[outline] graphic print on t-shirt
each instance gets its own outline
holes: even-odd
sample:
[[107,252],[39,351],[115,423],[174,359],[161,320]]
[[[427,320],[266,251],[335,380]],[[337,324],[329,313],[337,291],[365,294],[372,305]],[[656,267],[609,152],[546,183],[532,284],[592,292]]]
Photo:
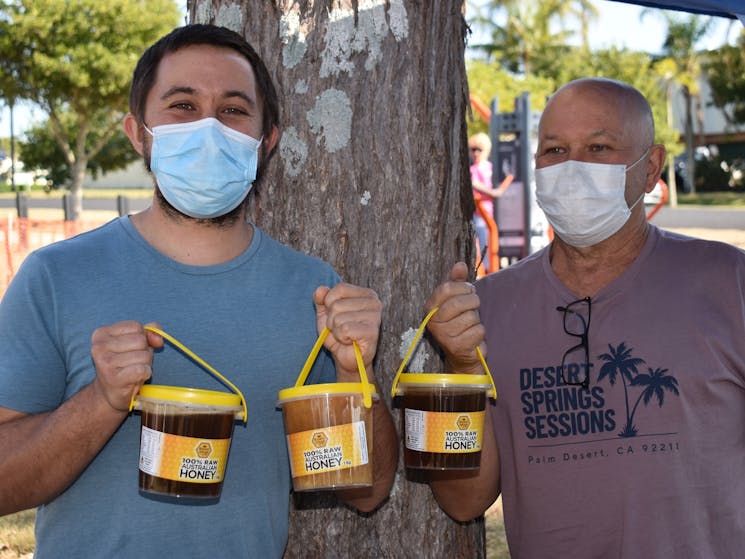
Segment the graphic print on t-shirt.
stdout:
[[[597,357],[606,362],[601,366],[597,381],[599,383],[607,378],[611,386],[616,384],[618,377],[622,381],[626,405],[624,427],[618,436],[623,437],[634,437],[639,433],[634,421],[640,402],[647,406],[654,400],[662,407],[665,401],[665,393],[671,393],[679,397],[678,383],[676,378],[668,373],[668,369],[648,367],[648,373],[639,372],[639,366],[646,364],[643,359],[633,357],[631,348],[627,348],[623,342],[615,348],[609,343],[609,351]],[[641,389],[635,401],[631,404],[636,388]]]
[[[608,344],[608,351],[598,355],[588,364],[566,363],[565,377],[569,378],[587,366],[590,380],[589,389],[564,384],[561,379],[561,366],[522,368],[520,372],[520,401],[523,418],[524,435],[531,450],[528,463],[552,463],[566,459],[567,452],[556,452],[561,446],[573,446],[570,456],[582,451],[580,447],[585,443],[604,443],[637,437],[645,441],[641,450],[645,453],[679,449],[677,440],[670,440],[678,433],[662,432],[656,427],[654,413],[668,403],[670,398],[679,396],[678,380],[665,368],[651,365],[642,358],[634,355],[634,350],[623,341],[616,345]],[[605,444],[585,452],[594,457],[604,457],[611,453],[620,455],[635,449],[629,446],[614,448]],[[551,454],[534,455],[532,448],[544,451],[551,449]]]

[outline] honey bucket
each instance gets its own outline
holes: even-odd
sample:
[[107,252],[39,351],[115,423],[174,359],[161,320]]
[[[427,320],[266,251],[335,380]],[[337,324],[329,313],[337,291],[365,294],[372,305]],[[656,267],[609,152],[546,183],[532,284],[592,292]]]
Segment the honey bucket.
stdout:
[[424,331],[426,324],[438,309],[436,308],[429,313],[420,326],[394,378],[391,396],[400,396],[404,415],[403,427],[404,455],[406,467],[415,469],[438,470],[466,470],[479,468],[483,438],[486,403],[487,397],[496,398],[496,389],[487,365],[479,348],[475,349],[486,374],[482,375],[465,374],[417,373],[402,373]]
[[361,383],[332,383],[305,385],[308,374],[329,331],[324,329],[315,344],[294,386],[279,391],[278,407],[282,408],[293,486],[296,492],[343,488],[372,486],[373,480],[373,405],[379,398],[373,385],[369,383],[358,346],[354,344]]
[[182,344],[161,330],[147,325],[146,328],[164,337],[233,389],[236,393],[161,385],[141,385],[129,408],[141,411],[141,431],[139,469],[139,492],[167,498],[184,499],[218,499],[221,493],[235,419],[247,418],[245,400],[240,391],[223,376]]

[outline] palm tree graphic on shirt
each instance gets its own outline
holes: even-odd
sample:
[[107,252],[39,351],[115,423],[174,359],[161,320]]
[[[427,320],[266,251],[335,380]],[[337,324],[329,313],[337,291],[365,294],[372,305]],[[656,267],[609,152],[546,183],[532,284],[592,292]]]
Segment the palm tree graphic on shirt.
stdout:
[[[625,400],[626,422],[619,436],[625,438],[637,436],[638,429],[634,423],[634,417],[641,402],[646,406],[654,399],[658,402],[660,408],[663,405],[666,391],[679,395],[677,378],[667,374],[668,369],[648,367],[648,373],[640,373],[639,368],[642,364],[646,364],[643,359],[632,356],[632,348],[627,348],[624,342],[615,347],[609,344],[609,352],[601,354],[597,357],[605,362],[601,367],[598,377],[598,383],[607,378],[611,386],[615,385],[619,376],[623,384]],[[629,391],[630,387],[644,387],[631,407],[629,401]]]

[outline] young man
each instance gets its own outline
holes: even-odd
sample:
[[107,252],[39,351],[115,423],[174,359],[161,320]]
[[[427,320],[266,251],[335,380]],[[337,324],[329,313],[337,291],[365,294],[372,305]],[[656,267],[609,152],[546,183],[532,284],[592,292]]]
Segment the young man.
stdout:
[[473,348],[485,339],[499,397],[490,411],[495,439],[485,441],[482,469],[475,477],[434,481],[431,486],[442,508],[461,521],[481,514],[502,491],[507,539],[513,557],[639,558],[740,557],[745,533],[745,485],[741,479],[745,456],[745,253],[729,245],[685,237],[657,229],[646,221],[641,199],[656,186],[665,158],[664,147],[654,143],[653,117],[646,99],[633,87],[608,79],[581,79],[563,86],[551,97],[541,118],[536,159],[536,196],[557,236],[548,248],[470,286],[463,263],[453,269],[450,280],[437,289],[428,303],[441,308],[429,325],[456,370],[479,372]]
[[[125,132],[154,175],[154,201],[149,209],[30,255],[0,304],[0,441],[0,514],[37,506],[36,557],[281,557],[287,540],[290,478],[282,416],[276,408],[278,390],[292,386],[323,327],[331,331],[311,375],[312,382],[359,382],[353,340],[358,346],[371,377],[382,307],[374,291],[343,283],[329,265],[284,247],[246,220],[247,195],[277,144],[278,99],[267,70],[255,51],[237,33],[213,26],[193,25],[176,29],[147,50],[135,69]],[[153,322],[182,342],[236,384],[248,401],[247,425],[236,425],[220,500],[208,506],[192,506],[149,499],[138,494],[139,416],[128,413],[130,399],[144,382],[222,390],[222,385],[143,325]],[[374,487],[341,492],[342,499],[364,511],[373,510],[389,493],[397,460],[396,436],[386,405],[378,403],[374,412]]]

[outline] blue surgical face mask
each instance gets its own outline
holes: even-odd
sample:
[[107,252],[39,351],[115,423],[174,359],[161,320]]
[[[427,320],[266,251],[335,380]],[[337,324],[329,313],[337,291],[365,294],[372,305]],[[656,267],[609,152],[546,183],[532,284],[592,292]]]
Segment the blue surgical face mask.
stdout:
[[190,217],[204,219],[215,218],[226,214],[241,204],[248,194],[256,177],[259,148],[261,141],[239,132],[223,124],[215,118],[206,118],[196,121],[156,126],[151,130],[145,126],[146,130],[153,136],[150,167],[156,178],[159,189],[167,201],[177,210]]

